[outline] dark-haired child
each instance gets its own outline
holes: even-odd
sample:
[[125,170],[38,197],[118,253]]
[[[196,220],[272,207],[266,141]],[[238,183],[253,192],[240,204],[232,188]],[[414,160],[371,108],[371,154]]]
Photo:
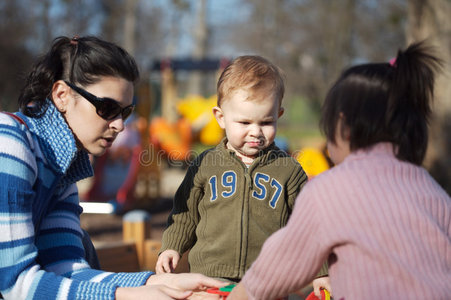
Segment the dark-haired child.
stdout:
[[329,259],[329,272],[334,299],[449,299],[451,292],[451,199],[421,165],[425,155],[428,138],[427,124],[431,111],[434,83],[434,73],[442,64],[424,43],[410,45],[405,51],[399,51],[394,63],[374,63],[355,66],[345,71],[330,90],[323,105],[321,126],[327,138],[330,156],[337,166],[317,176],[304,187],[297,199],[293,213],[286,227],[273,234],[265,243],[260,255],[228,299],[274,299],[285,295],[303,286],[313,278],[325,259]]

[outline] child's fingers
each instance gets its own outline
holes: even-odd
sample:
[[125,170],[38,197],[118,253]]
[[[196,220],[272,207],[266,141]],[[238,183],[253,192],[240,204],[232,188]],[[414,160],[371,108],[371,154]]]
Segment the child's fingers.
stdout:
[[314,289],[314,293],[317,298],[321,299],[321,291],[320,293],[321,288],[319,286],[315,286]]
[[162,254],[159,258],[157,262],[156,269],[156,274],[170,273],[170,271],[167,271],[169,267],[169,258]]
[[314,279],[312,283],[314,290],[314,294],[319,298],[321,298],[321,289],[325,289],[331,292],[330,279],[328,276],[324,276],[326,277],[322,277]]
[[156,273],[159,274],[168,273],[172,273],[173,271],[176,267],[180,258],[178,254],[178,253],[173,250],[167,250],[160,254],[160,255],[157,261],[157,263],[155,269]]
[[163,269],[161,260],[159,259],[157,262],[155,269],[157,275],[158,274],[164,273],[164,270]]
[[173,257],[172,258],[172,270],[175,270],[177,266],[179,261],[179,257],[175,256]]
[[167,258],[165,259],[164,260],[162,264],[164,274],[165,273],[171,273],[171,267],[170,265],[171,259]]

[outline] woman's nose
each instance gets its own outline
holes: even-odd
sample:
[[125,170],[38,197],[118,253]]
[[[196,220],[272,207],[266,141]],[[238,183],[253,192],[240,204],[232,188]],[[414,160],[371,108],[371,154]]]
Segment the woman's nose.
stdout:
[[124,130],[125,126],[124,122],[121,116],[120,115],[110,123],[110,127],[111,127],[117,132],[122,132]]

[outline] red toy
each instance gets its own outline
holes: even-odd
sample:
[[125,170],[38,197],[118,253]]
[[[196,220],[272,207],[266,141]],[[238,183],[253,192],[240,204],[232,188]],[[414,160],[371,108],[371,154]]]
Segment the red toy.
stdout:
[[[216,294],[220,295],[220,299],[223,300],[227,299],[228,296],[232,290],[236,285],[237,284],[231,284],[221,288],[213,288],[207,289],[208,294],[209,293]],[[319,299],[313,293],[308,297],[310,297],[312,294],[314,298],[307,298],[306,300],[314,300]],[[320,300],[330,300],[330,298],[323,298]]]
[[221,288],[213,288],[207,289],[208,294],[209,293],[216,294],[220,295],[220,299],[223,300],[223,299],[225,300],[232,290],[236,285],[237,284],[231,284]]
[[314,292],[311,292],[305,300],[330,300],[330,293],[325,289],[321,289],[320,291],[321,295],[321,299],[316,296],[315,296]]

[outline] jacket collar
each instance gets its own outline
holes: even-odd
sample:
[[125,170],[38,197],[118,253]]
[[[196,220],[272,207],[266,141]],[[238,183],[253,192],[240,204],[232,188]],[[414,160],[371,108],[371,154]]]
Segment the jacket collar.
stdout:
[[43,113],[41,116],[35,118],[27,117],[19,112],[21,117],[25,119],[30,129],[37,137],[44,156],[53,169],[58,173],[65,175],[62,181],[65,183],[73,183],[84,178],[92,176],[93,172],[87,151],[77,149],[75,137],[61,114],[50,100],[48,100],[42,109]]

